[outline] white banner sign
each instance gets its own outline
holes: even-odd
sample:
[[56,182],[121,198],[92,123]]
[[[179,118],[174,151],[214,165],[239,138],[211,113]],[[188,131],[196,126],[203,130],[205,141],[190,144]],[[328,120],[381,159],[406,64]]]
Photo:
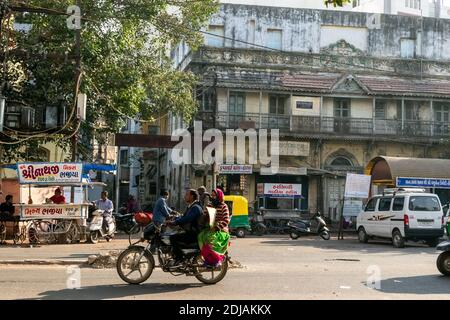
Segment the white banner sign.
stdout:
[[300,197],[301,195],[301,184],[273,184],[268,183],[264,184],[264,195],[276,197]]
[[362,209],[362,200],[351,200],[347,199],[344,201],[343,216],[346,217],[357,217],[360,213]]
[[354,174],[348,173],[347,175],[345,187],[345,197],[354,198],[368,198],[369,194],[371,179],[371,175]]
[[82,206],[78,205],[41,205],[43,206],[35,205],[20,205],[21,213],[21,218],[24,219],[70,219],[81,218],[83,213]]
[[222,174],[252,174],[253,170],[253,166],[251,165],[230,165],[222,164],[220,165],[219,166],[219,173]]
[[70,183],[78,183],[82,181],[82,163],[19,163],[17,169],[18,167],[19,184],[47,184]]
[[286,141],[285,141],[280,141],[279,144],[279,155],[288,156],[305,156],[305,157],[309,156],[310,152],[310,146],[309,142]]

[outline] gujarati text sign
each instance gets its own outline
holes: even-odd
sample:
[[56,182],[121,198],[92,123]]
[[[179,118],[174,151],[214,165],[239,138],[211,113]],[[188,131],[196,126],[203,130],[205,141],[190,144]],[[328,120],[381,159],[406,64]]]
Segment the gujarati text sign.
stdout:
[[81,218],[83,213],[82,208],[80,205],[43,205],[42,206],[36,205],[21,205],[20,207],[21,219],[56,219],[67,218],[71,219],[76,218]]
[[268,183],[264,184],[264,195],[275,197],[300,197],[301,195],[301,184],[273,184]]
[[414,187],[431,188],[450,189],[450,179],[425,178],[419,178],[401,177],[397,177],[396,182],[397,187]]
[[78,183],[82,181],[82,163],[19,163],[17,168],[18,168],[19,183],[24,184],[46,184],[69,183]]

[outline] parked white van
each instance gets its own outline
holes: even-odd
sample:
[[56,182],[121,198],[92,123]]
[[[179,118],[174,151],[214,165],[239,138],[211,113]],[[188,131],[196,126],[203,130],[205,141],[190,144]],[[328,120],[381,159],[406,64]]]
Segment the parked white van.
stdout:
[[441,204],[437,195],[431,193],[427,193],[424,189],[408,188],[400,188],[396,189],[386,189],[383,195],[378,195],[371,198],[368,202],[364,209],[357,218],[357,224],[358,238],[360,242],[367,243],[370,238],[388,238],[392,239],[394,247],[400,248],[404,247],[406,241],[424,241],[430,246],[435,247],[439,242],[439,238],[443,236],[444,232],[443,223],[443,213]]

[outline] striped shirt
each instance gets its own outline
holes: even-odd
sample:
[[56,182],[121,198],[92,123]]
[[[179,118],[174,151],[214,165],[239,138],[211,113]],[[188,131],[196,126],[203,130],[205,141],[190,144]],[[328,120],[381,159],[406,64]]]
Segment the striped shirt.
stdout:
[[230,222],[230,216],[228,206],[223,202],[216,207],[215,226],[221,231],[225,232],[229,232],[228,226]]

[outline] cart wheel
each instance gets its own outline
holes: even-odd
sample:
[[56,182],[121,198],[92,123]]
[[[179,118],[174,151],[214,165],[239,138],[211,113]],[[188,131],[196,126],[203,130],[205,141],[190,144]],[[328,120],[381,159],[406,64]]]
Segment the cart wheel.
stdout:
[[70,243],[74,243],[78,240],[79,236],[79,232],[78,228],[76,224],[72,223],[69,228],[66,235],[67,237],[67,242]]
[[[36,229],[37,228],[31,227],[28,230],[28,239],[30,244],[37,244],[39,241],[38,233]],[[20,236],[19,237],[20,239]]]
[[5,242],[6,238],[6,227],[4,223],[0,223],[0,244],[4,242]]

